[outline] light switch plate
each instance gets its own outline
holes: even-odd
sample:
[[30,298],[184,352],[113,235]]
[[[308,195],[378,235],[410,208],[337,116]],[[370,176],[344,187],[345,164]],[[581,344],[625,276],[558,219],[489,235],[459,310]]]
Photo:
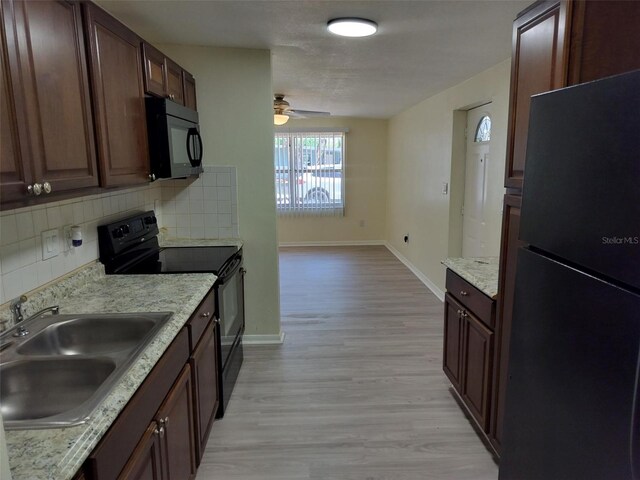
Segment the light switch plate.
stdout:
[[449,186],[448,182],[443,182],[441,191],[442,195],[446,195],[448,194]]
[[42,245],[42,256],[43,260],[45,260],[57,256],[60,252],[59,229],[51,229],[53,230],[43,231],[41,235]]

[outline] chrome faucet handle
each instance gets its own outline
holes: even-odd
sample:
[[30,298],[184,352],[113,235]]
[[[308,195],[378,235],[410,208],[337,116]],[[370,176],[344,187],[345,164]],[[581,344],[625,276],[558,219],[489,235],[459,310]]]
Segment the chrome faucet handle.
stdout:
[[10,310],[13,315],[14,319],[14,325],[20,322],[24,319],[22,309],[23,305],[28,299],[27,295],[22,295],[18,298],[13,300],[10,305]]

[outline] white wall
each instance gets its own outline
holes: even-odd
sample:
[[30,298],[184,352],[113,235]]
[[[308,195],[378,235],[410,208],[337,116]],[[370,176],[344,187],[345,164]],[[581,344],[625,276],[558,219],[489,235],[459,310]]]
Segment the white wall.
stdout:
[[329,216],[278,217],[278,232],[280,244],[303,243],[320,243],[383,242],[385,235],[386,199],[386,165],[388,120],[342,117],[290,120],[285,126],[289,128],[337,127],[350,129],[346,136],[346,157],[344,177],[345,185],[345,213],[343,217]]
[[279,288],[274,180],[271,69],[270,51],[261,50],[165,45],[159,45],[160,49],[195,76],[197,91],[197,102],[204,147],[204,165],[229,165],[237,167],[239,232],[245,244],[246,280],[246,333],[254,335],[276,335],[280,333]]
[[[488,202],[494,214],[488,219],[488,229],[492,234],[488,242],[494,254],[498,255],[499,248],[504,169],[506,150],[510,72],[510,61],[507,60],[455,86],[427,99],[391,119],[389,129],[387,204],[387,228],[386,241],[440,290],[444,290],[445,269],[440,262],[447,257],[449,250],[450,196],[441,194],[442,182],[451,182],[454,138],[454,112],[489,101],[493,101],[492,133],[488,190]],[[409,243],[403,243],[403,237],[408,232],[410,236]],[[454,167],[453,176],[459,176],[459,171]]]

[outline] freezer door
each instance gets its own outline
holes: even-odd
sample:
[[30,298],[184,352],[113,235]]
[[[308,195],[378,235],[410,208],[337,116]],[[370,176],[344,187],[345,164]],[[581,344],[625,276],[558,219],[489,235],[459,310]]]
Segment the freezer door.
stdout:
[[520,239],[543,250],[589,270],[640,290],[640,70],[536,96],[532,98],[520,230]]
[[500,466],[500,480],[636,480],[640,453],[639,436],[638,374],[640,343],[640,296],[612,285],[525,249],[520,249],[519,255],[509,363],[503,448]]

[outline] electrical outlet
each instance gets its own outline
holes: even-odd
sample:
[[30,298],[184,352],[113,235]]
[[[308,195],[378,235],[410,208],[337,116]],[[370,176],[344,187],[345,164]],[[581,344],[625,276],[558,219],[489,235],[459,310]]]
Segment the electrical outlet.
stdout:
[[42,256],[43,260],[49,259],[59,255],[60,251],[60,244],[59,233],[58,229],[54,229],[50,230],[41,232]]

